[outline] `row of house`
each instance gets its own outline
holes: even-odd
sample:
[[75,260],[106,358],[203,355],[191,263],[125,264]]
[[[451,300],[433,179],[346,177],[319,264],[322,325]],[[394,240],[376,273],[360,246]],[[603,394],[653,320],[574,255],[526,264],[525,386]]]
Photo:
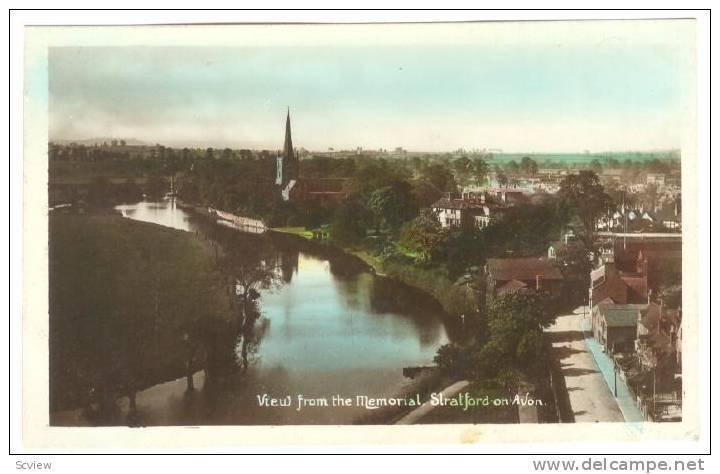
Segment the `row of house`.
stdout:
[[649,419],[666,421],[677,420],[681,415],[682,333],[682,316],[680,306],[669,307],[658,294],[658,290],[674,284],[681,288],[682,257],[679,239],[618,241],[603,250],[598,267],[591,271],[589,293],[590,318],[592,335],[618,365],[621,376],[625,378],[637,397],[639,406]]
[[494,221],[501,218],[506,207],[517,205],[526,199],[525,193],[517,188],[509,188],[490,187],[482,188],[477,191],[465,191],[460,194],[454,193],[448,193],[430,206],[443,228],[450,228],[473,227],[480,229],[487,227]]
[[675,200],[672,202],[658,201],[657,205],[652,209],[645,209],[642,205],[638,207],[633,207],[621,205],[614,211],[609,211],[606,215],[602,215],[597,219],[596,227],[601,230],[613,230],[638,231],[650,229],[659,225],[671,230],[680,230],[682,222],[681,207],[679,200]]

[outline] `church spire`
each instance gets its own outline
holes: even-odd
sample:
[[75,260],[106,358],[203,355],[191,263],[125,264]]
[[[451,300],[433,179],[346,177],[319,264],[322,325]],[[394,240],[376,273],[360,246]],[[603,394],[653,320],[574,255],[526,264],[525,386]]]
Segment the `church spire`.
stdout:
[[294,151],[292,143],[290,118],[289,111],[289,106],[288,108],[286,121],[285,140],[284,145],[283,154],[286,159],[292,159],[294,156]]

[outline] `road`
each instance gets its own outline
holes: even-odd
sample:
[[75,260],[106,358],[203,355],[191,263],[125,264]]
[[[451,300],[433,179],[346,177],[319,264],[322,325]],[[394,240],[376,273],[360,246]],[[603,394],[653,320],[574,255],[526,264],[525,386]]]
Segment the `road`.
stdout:
[[586,344],[582,327],[584,315],[582,307],[575,310],[572,314],[562,315],[557,318],[555,324],[546,330],[550,335],[552,343],[554,356],[559,360],[569,397],[570,404],[576,422],[621,422],[625,419],[612,393]]

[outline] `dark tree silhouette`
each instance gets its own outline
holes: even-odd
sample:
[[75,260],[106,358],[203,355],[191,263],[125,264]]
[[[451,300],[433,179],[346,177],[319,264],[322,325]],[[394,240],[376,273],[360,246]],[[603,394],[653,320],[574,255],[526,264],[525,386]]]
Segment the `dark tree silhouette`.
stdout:
[[565,177],[561,183],[558,195],[563,201],[572,207],[580,220],[584,229],[583,240],[588,249],[593,248],[595,228],[598,217],[611,207],[612,201],[602,185],[599,178],[594,171],[583,170],[576,174],[571,174]]

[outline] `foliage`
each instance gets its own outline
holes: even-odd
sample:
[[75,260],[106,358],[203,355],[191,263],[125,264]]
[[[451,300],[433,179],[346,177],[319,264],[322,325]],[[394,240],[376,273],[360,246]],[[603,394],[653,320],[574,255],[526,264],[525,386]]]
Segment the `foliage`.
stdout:
[[541,362],[543,350],[543,328],[548,327],[554,320],[551,303],[546,295],[532,292],[509,293],[495,299],[490,305],[487,316],[487,332],[481,340],[468,347],[460,347],[456,345],[445,345],[438,350],[435,360],[439,367],[456,375],[465,376],[474,379],[492,379],[500,381],[504,384],[512,384],[516,379],[517,372],[531,370],[534,365]]
[[403,246],[415,254],[417,263],[427,263],[438,257],[438,253],[445,241],[447,236],[440,224],[435,213],[428,209],[423,209],[417,217],[403,226],[399,242]]
[[592,268],[592,263],[589,257],[589,251],[582,243],[578,242],[577,245],[573,244],[563,246],[556,252],[556,261],[558,266],[564,277],[564,292],[566,304],[572,307],[576,307],[586,302],[589,282],[589,275]]
[[333,239],[342,244],[353,244],[358,242],[365,237],[366,222],[369,220],[367,211],[361,203],[354,199],[349,199],[338,206],[333,217],[331,234]]
[[505,209],[502,218],[492,223],[483,233],[485,251],[490,256],[534,256],[545,252],[550,242],[557,238],[568,221],[568,212],[561,202],[551,199],[536,205],[515,206]]
[[442,193],[451,192],[456,192],[458,187],[454,176],[451,170],[446,165],[438,163],[425,167],[421,172],[421,178],[428,181],[428,182]]
[[200,321],[221,320],[224,311],[217,297],[220,293],[206,250],[190,234],[111,216],[52,215],[50,219],[49,257],[50,273],[50,388],[51,407],[61,407],[85,401],[91,392],[131,391],[185,374],[184,335]]
[[612,205],[612,201],[604,189],[597,174],[593,171],[582,170],[577,174],[569,174],[561,181],[558,197],[570,206],[575,212],[582,224],[584,231],[583,239],[587,248],[592,248],[594,241],[595,226],[599,216],[607,211]]
[[506,174],[505,173],[500,167],[496,165],[495,168],[495,174],[496,180],[499,186],[504,187],[505,187],[509,184],[509,180]]
[[384,227],[394,232],[406,221],[412,217],[416,211],[409,183],[405,181],[397,181],[390,184],[374,190],[370,195],[367,202],[367,207],[373,215],[376,229],[379,230]]
[[484,159],[480,158],[473,159],[473,168],[474,176],[476,180],[478,185],[484,184],[487,178],[490,168],[488,164]]
[[526,174],[533,175],[537,174],[538,170],[538,166],[536,162],[531,158],[526,156],[522,158],[520,165],[520,169]]

